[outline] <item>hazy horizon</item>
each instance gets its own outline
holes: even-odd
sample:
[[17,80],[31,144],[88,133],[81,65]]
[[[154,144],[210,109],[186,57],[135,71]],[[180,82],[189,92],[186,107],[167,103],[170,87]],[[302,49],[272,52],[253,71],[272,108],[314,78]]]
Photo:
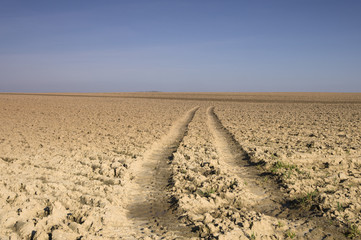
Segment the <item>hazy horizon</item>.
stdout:
[[147,92],[151,91],[170,92],[361,92],[361,13],[361,1],[288,1],[281,1],[140,1],[63,1],[59,2],[39,1],[1,1],[0,6],[0,92]]

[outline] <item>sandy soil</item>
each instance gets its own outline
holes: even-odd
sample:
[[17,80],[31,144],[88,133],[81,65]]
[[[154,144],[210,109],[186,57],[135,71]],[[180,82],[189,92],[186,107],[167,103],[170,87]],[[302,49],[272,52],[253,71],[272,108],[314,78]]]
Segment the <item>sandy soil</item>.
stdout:
[[236,239],[360,239],[361,222],[361,94],[263,93],[228,94],[224,93],[91,93],[85,94],[0,94],[0,239]]

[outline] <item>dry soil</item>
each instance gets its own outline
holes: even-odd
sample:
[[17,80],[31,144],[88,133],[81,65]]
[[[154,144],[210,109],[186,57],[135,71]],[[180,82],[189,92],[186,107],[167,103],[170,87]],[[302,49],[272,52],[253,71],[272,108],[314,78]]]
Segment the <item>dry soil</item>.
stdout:
[[34,94],[0,93],[0,239],[360,239],[361,221],[361,94],[330,93],[152,93],[81,93]]

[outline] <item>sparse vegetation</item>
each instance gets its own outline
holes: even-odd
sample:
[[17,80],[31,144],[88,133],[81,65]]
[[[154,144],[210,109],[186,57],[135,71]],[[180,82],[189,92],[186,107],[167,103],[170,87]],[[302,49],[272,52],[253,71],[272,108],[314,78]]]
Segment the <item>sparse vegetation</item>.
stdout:
[[317,205],[318,203],[317,197],[319,196],[319,192],[315,190],[316,191],[309,192],[304,195],[299,197],[294,200],[295,205],[298,207],[303,208],[309,210],[313,205]]
[[250,237],[251,240],[256,240],[256,237],[254,233],[252,233]]
[[267,183],[269,181],[269,177],[267,176],[266,175],[263,179],[263,182]]
[[286,238],[289,239],[294,239],[296,237],[296,233],[291,231],[292,230],[288,230],[285,235],[286,235]]
[[199,195],[202,196],[207,197],[207,198],[211,196],[211,194],[215,193],[215,189],[211,188],[205,191],[199,190],[198,191]]
[[337,202],[337,209],[339,212],[343,212],[345,209],[343,205],[339,202]]
[[279,170],[283,169],[290,170],[294,170],[299,171],[296,165],[292,164],[288,164],[283,162],[279,160],[278,161],[274,163],[271,169],[271,172],[275,173],[279,172]]
[[359,228],[354,224],[349,224],[346,234],[345,233],[346,237],[347,237],[351,239],[355,239],[361,236],[361,234]]
[[294,164],[289,164],[282,161],[278,160],[272,166],[270,170],[273,174],[279,174],[283,177],[288,178],[290,178],[294,172],[295,171],[299,173],[301,173],[301,172],[298,167]]

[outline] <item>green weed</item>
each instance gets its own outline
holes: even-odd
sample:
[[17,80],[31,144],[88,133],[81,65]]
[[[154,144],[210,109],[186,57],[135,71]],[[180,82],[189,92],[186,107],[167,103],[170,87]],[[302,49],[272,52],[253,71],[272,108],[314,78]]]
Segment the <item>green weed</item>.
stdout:
[[296,237],[296,233],[293,232],[289,230],[286,232],[286,238],[294,239]]
[[337,202],[337,209],[339,212],[343,212],[345,209],[341,203],[339,202]]
[[315,191],[307,193],[304,195],[295,199],[295,202],[297,206],[302,208],[309,209],[314,205],[317,204],[317,198],[319,195],[319,193],[316,189]]
[[264,182],[268,182],[269,178],[268,176],[265,176],[263,180]]
[[346,233],[346,237],[351,239],[355,239],[361,236],[361,235],[360,231],[357,226],[353,224],[351,224],[351,226],[350,224]]
[[282,176],[288,178],[292,177],[291,176],[294,172],[295,171],[299,173],[302,173],[296,165],[292,164],[288,164],[281,161],[278,161],[274,163],[271,169],[271,172],[275,174],[277,173],[281,173]]
[[198,193],[199,191],[199,195],[203,196],[208,198],[208,197],[212,196],[210,195],[216,192],[215,189],[211,188],[205,191],[199,190]]
[[252,233],[250,237],[251,240],[256,240],[256,237],[254,233]]

